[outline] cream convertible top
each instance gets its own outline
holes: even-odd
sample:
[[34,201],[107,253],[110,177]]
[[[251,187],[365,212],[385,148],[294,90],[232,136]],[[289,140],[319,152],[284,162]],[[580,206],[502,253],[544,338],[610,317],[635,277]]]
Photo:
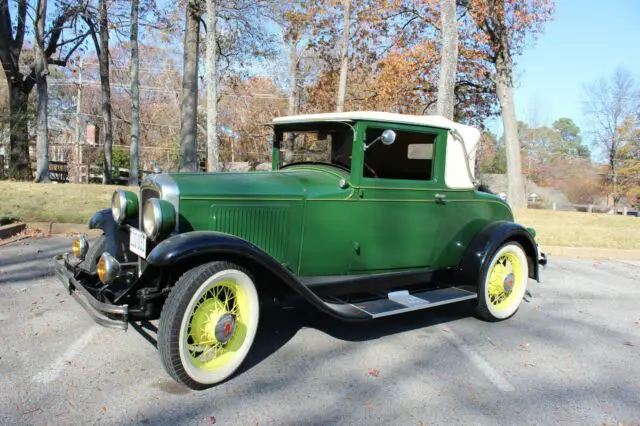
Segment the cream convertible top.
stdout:
[[[273,120],[273,125],[331,121],[352,121],[363,120],[394,123],[401,123],[440,128],[450,130],[447,142],[445,173],[445,184],[451,189],[469,189],[474,187],[476,149],[481,135],[479,129],[451,121],[441,116],[421,116],[369,111],[354,112],[315,114],[301,115],[280,117]],[[468,155],[468,164],[461,143],[455,137],[455,133],[459,134],[463,141]]]

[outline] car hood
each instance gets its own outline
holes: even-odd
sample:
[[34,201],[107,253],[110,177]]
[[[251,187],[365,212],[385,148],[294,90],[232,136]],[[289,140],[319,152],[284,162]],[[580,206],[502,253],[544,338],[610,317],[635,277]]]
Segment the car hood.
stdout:
[[170,174],[177,184],[181,199],[236,198],[248,199],[252,198],[291,199],[289,200],[331,196],[343,191],[338,184],[340,180],[348,177],[347,173],[333,167],[318,165],[301,165],[287,168],[283,170],[262,172],[225,172],[203,173],[174,173]]

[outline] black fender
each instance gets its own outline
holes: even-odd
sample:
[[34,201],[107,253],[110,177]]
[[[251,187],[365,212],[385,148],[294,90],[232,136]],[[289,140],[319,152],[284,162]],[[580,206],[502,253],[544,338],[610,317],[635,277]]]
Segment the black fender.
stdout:
[[[102,230],[106,238],[105,251],[121,261],[130,261],[135,260],[128,249],[129,243],[129,234],[128,230],[117,223],[113,218],[110,208],[101,210],[94,214],[89,221],[88,226],[89,229],[98,229]],[[127,222],[136,228],[138,223],[138,218],[132,218]]]
[[517,223],[506,221],[497,221],[488,225],[476,235],[466,249],[461,260],[456,274],[458,282],[466,284],[477,284],[480,272],[489,261],[498,248],[506,242],[511,241],[517,242],[523,247],[528,259],[529,273],[529,277],[539,282],[539,275],[538,248],[533,236],[527,229]]
[[149,254],[146,260],[152,266],[159,269],[170,268],[185,262],[193,262],[202,263],[219,259],[242,259],[244,264],[256,265],[267,270],[278,278],[281,282],[321,311],[341,320],[366,320],[371,318],[363,312],[356,312],[347,305],[324,301],[306,286],[286,267],[260,248],[248,241],[233,235],[212,231],[194,231],[174,235],[159,243]]

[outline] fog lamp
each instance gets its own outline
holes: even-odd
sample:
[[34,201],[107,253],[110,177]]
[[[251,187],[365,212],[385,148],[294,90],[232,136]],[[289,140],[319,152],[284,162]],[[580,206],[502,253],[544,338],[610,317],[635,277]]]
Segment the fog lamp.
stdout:
[[111,282],[120,275],[121,267],[119,263],[113,256],[106,252],[101,255],[101,256],[98,262],[97,269],[97,273],[99,278],[103,283],[107,284]]
[[72,251],[74,256],[83,261],[85,257],[89,248],[89,245],[86,239],[83,235],[80,235],[79,238],[75,239],[72,244]]

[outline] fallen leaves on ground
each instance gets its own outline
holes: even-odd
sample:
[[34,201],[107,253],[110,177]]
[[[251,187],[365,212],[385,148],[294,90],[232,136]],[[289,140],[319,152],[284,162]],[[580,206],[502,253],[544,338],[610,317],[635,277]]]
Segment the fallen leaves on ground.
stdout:
[[16,235],[15,237],[22,237],[26,238],[35,237],[48,237],[52,235],[50,233],[46,233],[39,229],[28,227],[26,229]]
[[379,377],[380,371],[379,369],[371,368],[368,371],[368,375],[375,378]]

